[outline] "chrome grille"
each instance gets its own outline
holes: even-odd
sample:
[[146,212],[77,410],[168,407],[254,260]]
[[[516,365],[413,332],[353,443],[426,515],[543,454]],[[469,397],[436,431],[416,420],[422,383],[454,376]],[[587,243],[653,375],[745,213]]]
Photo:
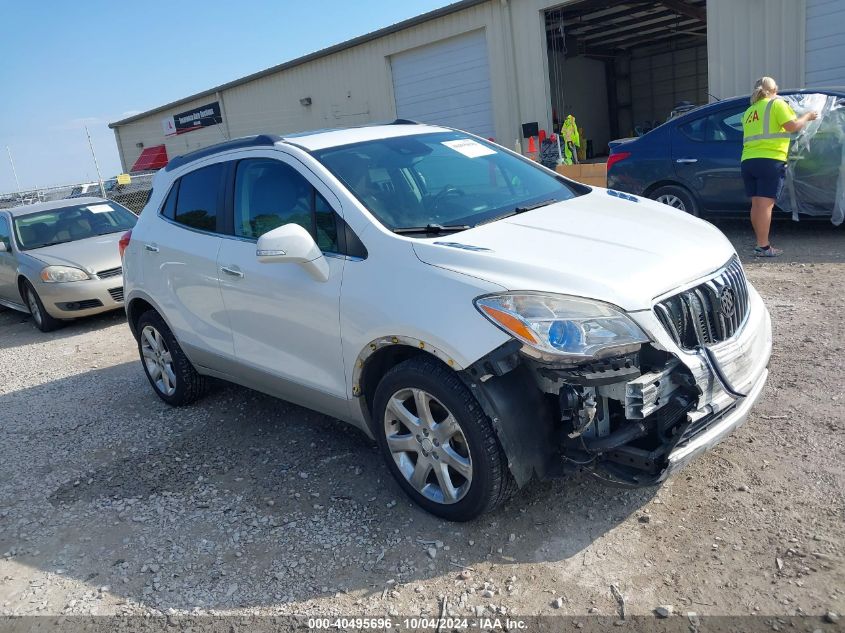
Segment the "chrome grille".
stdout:
[[737,332],[744,321],[748,310],[748,291],[745,275],[738,259],[734,257],[723,269],[705,282],[662,301],[655,306],[655,313],[676,343],[684,349],[693,349],[700,344],[711,345],[727,340]]
[[99,278],[106,278],[118,276],[122,274],[122,266],[114,268],[103,270],[96,273]]
[[113,299],[117,302],[124,302],[124,291],[123,287],[117,287],[119,288],[114,288],[107,290]]

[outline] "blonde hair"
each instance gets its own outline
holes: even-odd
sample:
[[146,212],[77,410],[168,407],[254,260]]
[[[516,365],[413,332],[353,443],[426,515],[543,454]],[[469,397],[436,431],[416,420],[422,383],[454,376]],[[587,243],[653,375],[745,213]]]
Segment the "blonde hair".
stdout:
[[772,97],[777,92],[778,87],[774,79],[765,75],[756,81],[751,95],[750,102],[752,105],[765,98]]

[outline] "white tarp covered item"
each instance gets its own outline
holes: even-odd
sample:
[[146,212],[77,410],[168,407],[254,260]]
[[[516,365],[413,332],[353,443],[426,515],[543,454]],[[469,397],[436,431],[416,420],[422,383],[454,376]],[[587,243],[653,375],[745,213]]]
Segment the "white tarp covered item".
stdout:
[[782,96],[793,109],[799,117],[807,111],[819,112],[819,119],[810,122],[793,139],[790,148],[785,185],[777,203],[780,208],[792,214],[793,220],[798,221],[798,213],[815,216],[831,216],[832,224],[839,225],[845,220],[845,98],[824,94],[813,93]]

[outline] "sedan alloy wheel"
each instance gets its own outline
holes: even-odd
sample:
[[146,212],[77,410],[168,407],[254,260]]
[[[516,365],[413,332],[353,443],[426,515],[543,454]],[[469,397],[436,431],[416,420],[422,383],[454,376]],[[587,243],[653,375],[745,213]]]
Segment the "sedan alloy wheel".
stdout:
[[43,319],[37,300],[34,294],[31,290],[27,289],[26,294],[27,304],[33,319],[38,327],[41,327]]
[[686,207],[683,201],[678,197],[674,195],[670,194],[665,194],[660,196],[656,199],[657,201],[682,211],[687,211]]

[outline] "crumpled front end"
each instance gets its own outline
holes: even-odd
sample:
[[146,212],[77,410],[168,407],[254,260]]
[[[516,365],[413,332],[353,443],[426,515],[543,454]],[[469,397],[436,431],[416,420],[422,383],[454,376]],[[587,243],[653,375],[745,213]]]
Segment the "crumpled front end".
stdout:
[[[622,485],[641,486],[656,484],[726,437],[744,422],[765,385],[772,345],[771,320],[759,294],[748,283],[736,257],[719,271],[656,299],[653,309],[628,313],[652,340],[633,353],[578,365],[554,364],[518,351],[500,353],[493,363],[488,360],[472,368],[476,390],[485,409],[491,405],[484,395],[506,379],[507,372],[530,375],[543,397],[542,415],[533,421],[520,420],[523,436],[508,427],[518,425],[499,409],[487,410],[497,418],[505,451],[513,455],[512,470],[519,481],[528,437],[543,437],[533,454],[533,474],[543,476],[555,472],[549,461],[562,459],[562,465],[592,471],[596,476]],[[537,455],[547,441],[558,449]],[[533,422],[534,434],[525,433]]]

